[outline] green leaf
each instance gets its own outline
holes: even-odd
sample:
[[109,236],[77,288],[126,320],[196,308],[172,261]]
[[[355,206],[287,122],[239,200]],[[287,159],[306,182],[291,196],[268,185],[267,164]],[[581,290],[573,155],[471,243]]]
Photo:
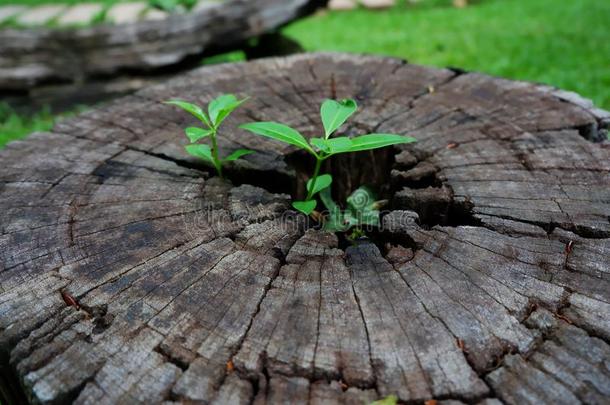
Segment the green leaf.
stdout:
[[353,226],[358,224],[354,221],[350,221],[344,214],[340,213],[336,215],[329,215],[325,220],[323,227],[324,230],[330,232],[344,232],[348,230]]
[[377,207],[376,195],[370,188],[363,186],[355,190],[347,199],[347,205],[351,213],[356,219],[358,225],[371,225],[378,226],[380,225],[379,214]]
[[292,206],[297,210],[307,215],[308,215],[316,208],[317,202],[316,200],[310,200],[306,201],[296,201],[292,202]]
[[192,143],[194,143],[201,139],[211,135],[214,132],[212,131],[213,130],[194,127],[190,127],[185,129],[186,136],[187,136]]
[[210,146],[203,144],[192,144],[185,147],[186,151],[191,155],[202,159],[211,162],[215,167],[215,165]]
[[360,187],[347,198],[348,209],[342,211],[332,198],[330,188],[330,186],[319,193],[320,198],[328,211],[323,229],[330,232],[345,232],[351,228],[364,225],[380,226],[380,213],[376,208],[377,205],[373,191],[366,187]]
[[392,145],[409,143],[417,141],[413,137],[391,134],[369,134],[353,138],[351,137],[352,145],[349,151],[352,152],[376,149]]
[[219,126],[229,114],[248,99],[239,100],[232,94],[226,94],[218,97],[210,102],[208,107],[208,111],[211,121],[215,128]]
[[355,101],[351,99],[347,99],[339,101],[327,99],[323,103],[320,112],[325,132],[325,137],[327,138],[334,132],[358,109]]
[[327,144],[329,148],[331,153],[335,154],[339,153],[348,152],[352,149],[352,140],[347,137],[337,137],[333,138],[327,140]]
[[328,153],[330,152],[330,149],[328,145],[326,140],[322,138],[311,138],[310,140],[310,144],[315,147],[319,149],[321,151]]
[[309,179],[306,186],[308,191],[312,196],[324,189],[328,188],[332,182],[332,176],[328,174],[324,174],[317,177],[313,190],[311,190],[313,183],[313,179]]
[[344,230],[348,230],[352,227],[357,226],[360,224],[358,217],[354,215],[350,212],[349,211],[345,211],[342,218],[343,220],[343,224]]
[[246,155],[250,154],[255,153],[254,151],[245,149],[238,149],[223,159],[223,161],[234,161]]
[[365,209],[357,213],[357,219],[358,223],[364,225],[380,226],[380,211],[373,209]]
[[351,226],[344,221],[343,215],[330,215],[325,218],[323,225],[323,230],[330,232],[343,232],[347,231]]
[[395,395],[390,395],[386,397],[373,402],[369,405],[396,405],[398,402],[398,397]]
[[352,226],[344,222],[343,216],[328,216],[323,224],[323,230],[330,232],[345,232]]
[[329,232],[340,232],[345,231],[349,229],[349,225],[344,222],[343,214],[339,206],[335,202],[332,198],[330,186],[321,191],[319,195],[322,202],[328,211],[323,227],[323,229]]
[[315,146],[322,151],[328,154],[334,154],[346,152],[349,152],[352,146],[351,138],[345,137],[337,137],[335,138],[326,139],[320,138],[314,138],[310,139],[310,143]]
[[173,11],[178,5],[178,1],[176,0],[149,0],[149,4],[153,7],[155,7],[163,10],[169,12]]
[[363,186],[361,186],[353,192],[348,196],[347,201],[348,206],[352,211],[356,212],[361,211],[374,206],[376,199],[374,192],[370,188]]
[[354,218],[355,225],[369,225],[380,226],[380,213],[377,208],[375,193],[368,187],[362,186],[353,192],[347,199],[347,203],[350,215]]
[[149,6],[157,8],[163,10],[167,12],[174,12],[183,8],[187,10],[191,9],[196,5],[197,0],[148,0]]
[[330,187],[328,187],[320,191],[320,197],[322,201],[322,202],[331,215],[335,215],[336,213],[340,211],[340,208],[332,198],[331,194],[331,190]]
[[201,108],[194,104],[185,101],[179,100],[171,100],[164,103],[166,104],[173,105],[178,107],[188,112],[197,118],[207,126],[210,128],[212,127],[208,118]]
[[301,134],[297,131],[283,124],[272,122],[257,122],[240,125],[240,128],[244,129],[259,135],[281,141],[282,142],[290,144],[306,150],[313,154],[316,154]]

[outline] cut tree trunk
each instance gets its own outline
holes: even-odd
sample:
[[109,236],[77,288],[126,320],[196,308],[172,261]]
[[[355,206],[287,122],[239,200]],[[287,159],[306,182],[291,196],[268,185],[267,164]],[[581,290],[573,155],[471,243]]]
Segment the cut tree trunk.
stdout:
[[[58,124],[51,133],[36,133],[1,150],[0,198],[2,233],[0,240],[0,349],[30,401],[42,403],[159,403],[164,401],[206,403],[363,403],[392,394],[411,404],[436,399],[441,403],[607,403],[610,393],[610,150],[604,141],[610,116],[574,94],[544,86],[455,71],[415,66],[396,59],[334,54],[312,54],[201,69]],[[404,147],[331,160],[323,170],[334,175],[338,199],[362,183],[370,183],[390,202],[381,228],[352,246],[339,236],[318,231],[290,209],[290,201],[310,171],[313,162],[292,148],[236,129],[237,124],[253,120],[275,120],[291,125],[309,137],[320,133],[319,104],[325,98],[355,97],[361,110],[342,131],[348,134],[371,132],[411,134],[420,141]],[[224,91],[252,98],[227,121],[220,145],[225,154],[243,146],[259,151],[228,171],[224,182],[182,150],[186,140],[181,129],[195,123],[192,117],[161,102],[176,97],[203,104]]]

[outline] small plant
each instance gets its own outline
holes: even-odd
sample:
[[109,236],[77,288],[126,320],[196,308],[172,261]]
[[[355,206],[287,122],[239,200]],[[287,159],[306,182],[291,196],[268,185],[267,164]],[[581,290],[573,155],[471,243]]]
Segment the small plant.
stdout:
[[[307,215],[311,214],[317,206],[316,195],[323,192],[320,197],[329,210],[330,214],[326,223],[326,230],[341,230],[346,227],[339,225],[347,221],[351,224],[372,222],[375,215],[372,211],[374,204],[358,207],[348,202],[349,210],[343,214],[330,197],[330,186],[332,182],[331,174],[320,174],[321,165],[327,159],[337,154],[363,151],[386,147],[392,145],[414,142],[416,138],[393,134],[369,134],[351,138],[343,136],[337,137],[331,137],[357,110],[356,101],[349,99],[339,101],[333,100],[327,100],[322,103],[320,112],[324,130],[324,136],[311,138],[308,142],[299,132],[288,126],[274,122],[257,122],[245,124],[239,127],[256,134],[296,146],[312,155],[316,161],[314,171],[306,186],[307,195],[304,201],[294,201],[292,204],[295,209]],[[360,192],[369,193],[370,190],[360,188]],[[378,211],[376,215],[378,222]]]
[[342,210],[336,202],[332,199],[330,188],[323,189],[319,195],[322,202],[328,211],[328,215],[325,220],[322,229],[332,232],[345,232],[352,229],[348,239],[355,240],[365,235],[363,226],[379,226],[380,222],[380,213],[379,209],[386,201],[376,201],[374,192],[369,187],[361,186],[350,195],[347,199],[347,210]]
[[[238,100],[233,94],[224,94],[209,102],[207,114],[197,105],[181,100],[175,100],[167,101],[166,104],[177,106],[195,117],[203,123],[204,128],[194,127],[185,128],[185,133],[191,143],[185,147],[186,151],[190,154],[212,164],[221,178],[223,177],[222,167],[224,163],[236,160],[244,156],[255,152],[245,149],[239,149],[227,156],[221,159],[219,156],[217,137],[219,128],[223,121],[238,107],[247,100],[246,99]],[[211,146],[197,142],[209,137],[211,141]]]

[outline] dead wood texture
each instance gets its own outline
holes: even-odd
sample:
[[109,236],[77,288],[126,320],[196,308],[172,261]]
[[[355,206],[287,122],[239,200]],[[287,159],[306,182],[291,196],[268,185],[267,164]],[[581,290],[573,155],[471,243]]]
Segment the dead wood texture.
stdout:
[[[362,404],[393,393],[409,404],[435,399],[442,404],[609,403],[610,384],[610,149],[603,141],[610,116],[576,95],[544,86],[461,72],[415,66],[396,59],[334,54],[312,54],[201,69],[58,124],[51,133],[38,133],[1,150],[0,346],[30,400],[39,403],[263,403]],[[235,124],[254,119],[284,121],[309,136],[319,133],[318,104],[326,98],[356,97],[361,110],[344,130],[349,134],[368,131],[412,134],[420,141],[405,148],[340,160],[325,168],[346,184],[368,180],[362,168],[391,201],[380,232],[356,245],[348,245],[336,236],[307,228],[304,219],[289,210],[290,195],[311,162],[280,143],[247,135]],[[253,97],[228,120],[221,146],[226,153],[243,146],[260,151],[228,171],[230,181],[221,181],[185,154],[183,128],[195,122],[189,115],[160,102],[176,96],[203,104],[224,91]]]
[[322,0],[214,0],[192,12],[172,15],[164,19],[142,21],[119,25],[109,24],[70,29],[62,28],[0,29],[0,90],[23,90],[47,82],[78,83],[103,75],[110,75],[120,71],[139,72],[175,65],[190,57],[214,50],[226,51],[243,44],[248,40],[276,29],[315,10]]

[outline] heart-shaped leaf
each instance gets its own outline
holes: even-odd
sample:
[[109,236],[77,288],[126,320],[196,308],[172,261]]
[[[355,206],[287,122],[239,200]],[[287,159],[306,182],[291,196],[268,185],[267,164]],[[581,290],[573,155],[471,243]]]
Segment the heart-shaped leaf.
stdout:
[[256,134],[296,146],[315,154],[313,150],[302,135],[297,131],[283,124],[272,122],[256,122],[254,123],[244,124],[239,127],[246,130],[247,130]]
[[198,106],[194,104],[181,100],[171,100],[164,103],[166,104],[173,105],[178,107],[188,112],[204,123],[207,127],[212,128],[210,121],[203,110]]
[[210,129],[206,129],[194,127],[190,127],[185,129],[186,136],[187,136],[192,143],[194,143],[201,139],[211,135],[214,132]]
[[192,144],[185,147],[186,151],[191,155],[202,159],[208,161],[214,165],[214,160],[212,154],[210,146],[203,144]]
[[229,114],[246,101],[248,99],[238,100],[235,95],[231,94],[226,94],[218,97],[210,102],[208,107],[208,111],[211,121],[215,128],[218,128],[219,126]]
[[392,145],[416,142],[416,139],[412,137],[392,134],[369,134],[357,137],[351,139],[352,145],[349,151],[354,152],[381,148]]
[[325,131],[325,137],[327,138],[341,126],[357,109],[357,105],[355,101],[351,99],[346,99],[339,101],[329,99],[324,101],[320,111],[321,117]]
[[[307,190],[310,194],[312,196],[324,189],[330,186],[332,182],[332,176],[328,174],[324,174],[317,177],[314,185],[313,179],[309,179],[307,183]],[[313,190],[311,189],[313,185]]]
[[245,149],[238,149],[223,159],[223,161],[234,161],[246,155],[250,154],[255,153],[254,151]]
[[297,210],[305,214],[306,215],[308,215],[316,208],[317,202],[316,200],[309,200],[307,201],[296,201],[292,202],[292,206]]

